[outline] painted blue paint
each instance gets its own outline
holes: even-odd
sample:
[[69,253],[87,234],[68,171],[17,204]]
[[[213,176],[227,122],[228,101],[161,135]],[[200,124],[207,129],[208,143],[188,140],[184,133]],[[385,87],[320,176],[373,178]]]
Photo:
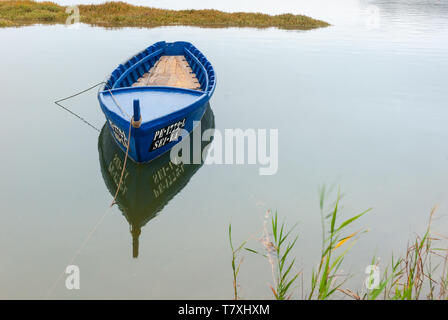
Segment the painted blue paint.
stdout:
[[[127,61],[119,65],[106,80],[106,85],[98,92],[98,98],[101,108],[105,115],[109,126],[116,142],[122,150],[126,151],[131,115],[137,122],[141,115],[142,122],[139,128],[131,127],[129,157],[136,162],[148,162],[169,150],[182,139],[171,141],[170,137],[171,131],[179,127],[191,132],[195,121],[200,121],[205,111],[207,103],[211,97],[216,87],[216,76],[212,65],[200,51],[189,42],[180,42],[168,43],[163,41],[154,44],[138,53]],[[199,81],[200,86],[199,90],[162,86],[144,86],[132,87],[132,84],[144,74],[150,70],[162,55],[184,55]]]

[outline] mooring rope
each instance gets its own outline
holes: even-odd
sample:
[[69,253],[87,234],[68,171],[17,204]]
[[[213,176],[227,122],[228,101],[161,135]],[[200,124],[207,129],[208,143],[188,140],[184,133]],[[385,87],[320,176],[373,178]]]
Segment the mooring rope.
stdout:
[[[104,213],[100,218],[95,225],[88,234],[84,240],[70,260],[67,266],[72,265],[82,250],[87,244],[93,235],[99,227],[107,214],[111,207],[108,207]],[[65,270],[61,272],[61,273],[50,288],[46,295],[47,300],[49,297],[53,292],[56,287],[56,286],[61,279],[65,273]]]
[[127,116],[130,122],[132,122],[132,117],[123,109],[122,109],[116,100],[114,96],[109,88],[106,89],[109,91],[114,102],[115,103],[122,113],[123,114]]
[[117,190],[115,194],[114,198],[110,206],[111,207],[114,205],[120,189],[122,182],[124,173],[129,152],[130,143],[131,129],[133,123],[133,119],[119,104],[115,98],[109,86],[106,82],[102,81],[88,88],[77,93],[62,99],[55,101],[55,105],[56,104],[77,117],[91,127],[100,133],[100,130],[96,127],[83,118],[62,105],[59,103],[72,98],[82,94],[104,83],[106,89],[108,90],[110,94],[112,99],[118,108],[119,108],[123,115],[127,116],[130,123],[129,130],[127,147],[126,148],[126,155]]
[[98,85],[93,86],[74,95],[55,101],[54,103],[65,110],[72,114],[92,128],[96,130],[98,132],[100,132],[100,130],[82,117],[77,114],[64,106],[61,104],[59,103],[65,100],[67,100],[81,94],[90,90],[94,88],[100,84],[96,84]]
[[100,132],[100,129],[99,129],[90,123],[82,117],[70,110],[61,104],[59,103],[61,102],[72,98],[82,94],[91,90],[100,85],[103,84],[105,85],[105,89],[110,93],[112,99],[123,115],[127,116],[128,120],[131,122],[132,117],[122,108],[121,107],[115,98],[112,92],[110,87],[106,82],[102,81],[88,88],[77,93],[54,102],[56,104],[60,107],[72,114],[97,131]]
[[126,151],[126,155],[124,161],[123,168],[121,172],[120,180],[112,202],[110,206],[111,207],[116,203],[116,199],[118,195],[123,180],[123,176],[125,171],[128,155],[129,151],[130,141],[131,131],[133,118],[132,116],[130,123],[128,137],[128,141]]
[[[130,144],[131,130],[133,123],[133,117],[129,116],[121,107],[116,100],[108,84],[103,81],[99,83],[68,97],[55,101],[55,105],[56,104],[72,114],[97,131],[100,132],[100,130],[96,127],[83,118],[62,105],[59,103],[84,93],[102,84],[104,84],[109,88],[105,88],[109,91],[114,102],[123,114],[127,116],[130,122],[128,137],[128,141],[126,149],[126,155],[124,161],[118,186],[112,202],[111,204],[100,218],[93,228],[89,233],[75,253],[71,259],[68,265],[72,265],[75,260],[82,250],[87,244],[92,236],[99,227],[108,212],[113,206],[116,202],[117,197],[123,181],[123,178],[126,167],[127,160],[129,153]],[[65,269],[58,277],[54,283],[51,287],[46,296],[48,298],[54,290],[57,284],[63,276],[65,272]]]

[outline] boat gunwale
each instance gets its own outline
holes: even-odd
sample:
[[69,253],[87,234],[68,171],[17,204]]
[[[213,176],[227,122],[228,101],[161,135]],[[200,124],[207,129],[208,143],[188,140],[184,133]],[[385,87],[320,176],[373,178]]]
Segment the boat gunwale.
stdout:
[[[123,72],[115,82],[113,86],[112,85],[112,89],[118,89],[131,87],[132,86],[121,87],[116,85],[121,85],[121,84],[126,77],[137,68],[152,58],[160,54],[161,53],[163,53],[163,49],[159,49],[154,52],[150,54],[138,61]],[[132,57],[128,60],[132,59]]]
[[[204,64],[189,50],[185,47],[184,49],[186,53],[190,55],[193,60],[197,63],[204,73],[206,78],[205,85],[203,86],[207,89],[203,90],[203,91],[209,95],[210,96],[211,96],[210,92],[207,90],[209,85],[209,77],[207,69],[206,69]],[[208,62],[211,66],[211,64],[204,56],[205,62],[206,63]]]

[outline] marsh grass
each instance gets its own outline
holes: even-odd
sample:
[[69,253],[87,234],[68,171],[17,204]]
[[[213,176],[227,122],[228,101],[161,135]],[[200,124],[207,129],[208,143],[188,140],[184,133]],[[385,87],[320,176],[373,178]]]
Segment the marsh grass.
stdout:
[[[265,216],[263,231],[262,244],[264,248],[264,253],[261,255],[267,259],[271,267],[273,281],[274,285],[269,287],[277,300],[283,300],[290,299],[292,295],[291,290],[301,272],[294,271],[295,263],[295,258],[290,259],[290,254],[298,239],[296,235],[291,241],[291,233],[294,229],[295,225],[287,231],[285,222],[283,222],[279,225],[277,211],[272,217],[269,209]],[[246,249],[254,253],[260,254],[258,251],[251,249]]]
[[[312,272],[310,291],[307,295],[306,299],[319,299],[324,300],[330,298],[344,284],[346,279],[339,273],[341,265],[346,255],[355,242],[357,235],[362,234],[362,230],[347,235],[346,229],[371,209],[367,210],[348,219],[339,224],[337,222],[340,215],[340,201],[341,197],[339,193],[330,213],[324,214],[326,191],[322,188],[320,196],[320,204],[322,224],[322,250],[317,269]],[[274,284],[270,288],[276,300],[291,299],[296,288],[298,277],[303,273],[296,270],[296,259],[291,254],[298,240],[298,235],[294,235],[295,225],[290,228],[287,227],[286,222],[279,223],[277,211],[273,216],[269,209],[265,216],[261,243],[264,250],[244,249],[266,258],[270,265]],[[245,241],[238,250],[234,250],[232,245],[232,252],[238,251],[246,245]],[[233,269],[239,271],[240,263],[236,269],[232,261]],[[343,246],[348,247],[341,252]]]
[[0,27],[20,26],[34,24],[64,23],[69,15],[65,11],[65,7],[59,6],[50,2],[39,3],[31,1],[0,1]]
[[[270,15],[258,13],[245,13],[241,12],[229,13],[216,10],[168,10],[132,5],[122,2],[108,2],[97,5],[79,5],[80,15],[80,22],[96,26],[111,27],[143,27],[147,28],[178,25],[221,28],[226,27],[240,27],[263,28],[275,27],[280,29],[305,30],[329,26],[326,22],[301,15],[286,14],[276,15]],[[0,27],[21,26],[35,24],[59,24],[64,23],[69,15],[63,7],[51,2],[17,1],[0,1]]]
[[271,287],[272,292],[277,300],[291,299],[292,294],[290,290],[300,274],[300,272],[294,272],[293,268],[295,264],[295,258],[288,262],[291,251],[294,247],[298,239],[298,235],[294,237],[293,240],[289,240],[292,232],[295,228],[295,224],[289,231],[286,231],[285,221],[279,227],[278,220],[277,211],[271,219],[271,223],[273,239],[274,240],[273,244],[275,252],[276,264],[275,272],[276,282],[275,280],[276,287],[275,289]]
[[232,267],[233,282],[234,300],[238,300],[239,299],[238,292],[238,276],[241,265],[242,261],[243,263],[243,258],[239,258],[239,254],[240,252],[244,247],[247,242],[248,241],[243,241],[239,246],[235,248],[233,244],[232,235],[232,228],[230,223],[229,225],[228,234],[230,246],[232,253],[232,259],[231,263]]
[[365,293],[363,298],[372,300],[380,298],[391,300],[416,300],[420,299],[437,300],[435,299],[444,300],[448,299],[448,250],[446,246],[446,242],[448,238],[442,235],[433,233],[431,229],[435,212],[434,208],[430,214],[428,225],[425,233],[421,236],[416,236],[408,245],[403,256],[397,259],[393,255],[391,264],[386,270],[378,287]]
[[[353,246],[358,235],[366,230],[355,231],[349,234],[347,232],[348,227],[372,209],[369,209],[349,218],[339,224],[337,223],[340,216],[340,207],[341,195],[339,191],[335,202],[330,212],[325,215],[326,188],[324,186],[320,192],[320,207],[322,231],[322,247],[320,260],[317,268],[312,271],[311,280],[311,288],[307,299],[313,299],[324,300],[329,298],[338,291],[347,279],[347,276],[343,276],[340,271],[345,257]],[[341,251],[343,246],[345,249]]]
[[[366,210],[342,221],[341,202],[342,197],[339,191],[329,210],[325,209],[328,193],[324,186],[320,191],[320,212],[322,224],[322,246],[321,253],[317,267],[312,270],[308,294],[303,295],[305,299],[316,299],[321,300],[337,298],[336,293],[340,293],[357,300],[416,300],[420,299],[439,300],[448,300],[448,249],[447,245],[448,237],[432,232],[432,225],[435,213],[435,208],[431,211],[427,228],[422,236],[416,236],[408,245],[403,256],[392,255],[390,264],[380,278],[375,288],[371,289],[363,288],[354,290],[342,287],[352,275],[342,273],[341,268],[344,260],[359,236],[367,230],[361,228],[357,231],[348,231],[352,225],[372,209]],[[262,239],[263,250],[256,250],[245,247],[247,242],[243,243],[236,251],[246,250],[266,258],[271,266],[274,285],[269,287],[277,300],[292,299],[300,274],[303,281],[303,272],[296,272],[295,267],[296,260],[292,252],[299,238],[294,233],[296,225],[288,229],[285,222],[279,224],[277,212],[273,215],[268,211],[265,216]],[[371,261],[371,266],[380,267],[380,261],[374,256]],[[368,277],[367,282],[371,284],[373,279]],[[238,264],[236,276],[242,264]],[[235,263],[232,264],[235,276]],[[304,287],[302,280],[302,292]],[[236,281],[234,277],[234,288]]]

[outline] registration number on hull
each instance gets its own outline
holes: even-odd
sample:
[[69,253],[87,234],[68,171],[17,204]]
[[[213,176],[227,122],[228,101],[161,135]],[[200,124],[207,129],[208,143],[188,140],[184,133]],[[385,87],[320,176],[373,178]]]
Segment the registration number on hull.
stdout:
[[109,119],[109,123],[116,140],[125,147],[127,147],[128,143],[128,139],[125,134],[123,130],[122,130],[110,120]]
[[167,126],[157,130],[154,135],[153,141],[150,148],[150,151],[153,151],[164,146],[170,142],[177,140],[182,130],[185,126],[186,118],[178,121]]

